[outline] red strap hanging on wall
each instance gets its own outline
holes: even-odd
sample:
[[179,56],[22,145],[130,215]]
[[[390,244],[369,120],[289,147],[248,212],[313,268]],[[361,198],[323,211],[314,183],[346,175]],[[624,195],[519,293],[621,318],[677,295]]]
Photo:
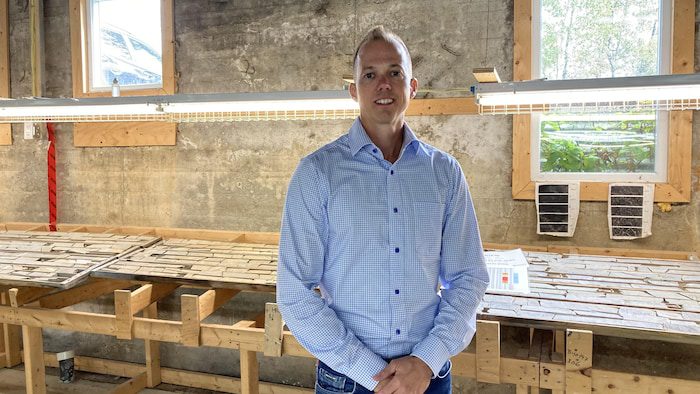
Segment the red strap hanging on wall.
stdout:
[[56,143],[54,123],[47,123],[47,128],[49,144],[47,157],[48,171],[48,190],[49,212],[49,231],[56,231],[57,216],[56,179],[56,149],[55,147]]

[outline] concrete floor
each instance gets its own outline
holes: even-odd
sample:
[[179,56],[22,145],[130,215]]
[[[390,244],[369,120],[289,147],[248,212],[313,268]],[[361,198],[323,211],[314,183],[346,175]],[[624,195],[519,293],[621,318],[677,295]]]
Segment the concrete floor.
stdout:
[[[94,374],[76,371],[76,379],[71,383],[62,383],[58,377],[58,370],[54,368],[46,368],[46,374],[47,394],[82,394],[89,393],[94,394],[105,393],[109,393],[122,383],[128,379],[112,376]],[[25,394],[25,376],[24,371],[21,366],[12,369],[0,368],[0,394]],[[157,389],[146,389],[140,392],[146,394],[157,394],[182,393],[193,394],[214,393],[213,391],[187,388],[172,385],[160,384]]]

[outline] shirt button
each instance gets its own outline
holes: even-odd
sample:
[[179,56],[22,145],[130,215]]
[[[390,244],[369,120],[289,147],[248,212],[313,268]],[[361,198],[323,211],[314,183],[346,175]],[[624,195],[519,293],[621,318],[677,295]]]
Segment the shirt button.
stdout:
[[378,150],[375,148],[371,151],[374,153],[377,153]]
[[391,170],[390,173],[392,176],[394,174],[394,170]]
[[396,208],[393,208],[393,212],[396,213],[398,213],[398,208],[394,207]]
[[396,293],[398,295],[400,292],[399,288],[398,290],[397,288],[395,291],[395,295]]
[[400,335],[401,332],[400,329],[397,329],[396,332],[397,335]]
[[400,249],[398,247],[396,248],[395,249],[395,253],[399,253]]

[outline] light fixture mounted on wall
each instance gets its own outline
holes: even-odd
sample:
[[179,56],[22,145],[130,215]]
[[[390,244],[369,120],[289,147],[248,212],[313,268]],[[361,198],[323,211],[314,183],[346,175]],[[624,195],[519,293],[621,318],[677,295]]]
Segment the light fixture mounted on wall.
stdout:
[[536,112],[588,113],[663,110],[700,110],[700,74],[675,74],[670,75],[549,81],[545,80],[499,83],[478,83],[474,89],[479,112],[483,114],[522,114]]
[[302,92],[243,93],[197,94],[182,94],[158,96],[141,96],[86,98],[44,98],[0,99],[0,123],[31,122],[108,122],[131,121],[194,122],[256,121],[265,120],[351,119],[359,115],[359,105],[351,99],[347,91],[306,91]]

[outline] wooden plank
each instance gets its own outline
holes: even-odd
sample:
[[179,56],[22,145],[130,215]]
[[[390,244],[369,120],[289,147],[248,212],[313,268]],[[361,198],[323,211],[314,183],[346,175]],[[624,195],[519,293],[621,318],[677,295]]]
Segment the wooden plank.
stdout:
[[137,146],[172,146],[176,144],[176,134],[177,124],[164,122],[103,122],[99,123],[75,123],[73,133],[74,146],[79,147],[114,147]]
[[0,146],[3,146],[12,145],[12,133],[11,124],[0,124]]
[[530,166],[531,144],[530,115],[513,115],[513,152],[512,175],[512,197],[515,199],[534,199],[534,182],[531,181],[531,170]]
[[465,97],[463,98],[447,98],[425,99],[415,99],[410,101],[409,106],[406,111],[406,116],[425,116],[429,115],[433,116],[440,115],[478,115],[478,109],[474,97]]
[[591,378],[593,391],[597,393],[604,392],[649,393],[696,394],[700,392],[700,381],[696,381],[652,376],[648,376],[593,369]]
[[500,77],[495,67],[487,67],[485,68],[473,68],[472,72],[477,82],[482,83],[500,83],[501,81]]
[[181,297],[181,301],[182,339],[182,343],[187,346],[200,346],[200,331],[201,321],[199,318],[200,314],[199,305],[199,296],[188,294],[183,294]]
[[52,288],[32,287],[18,287],[16,297],[17,306],[21,306],[26,304],[31,303],[48,294],[56,291],[57,290]]
[[131,293],[131,307],[133,314],[135,314],[143,310],[154,303],[166,297],[176,290],[179,286],[178,284],[158,283],[146,284]]
[[126,288],[132,285],[131,281],[92,278],[89,282],[83,285],[43,297],[39,301],[41,307],[49,309],[59,309],[85,301],[90,300],[118,289]]
[[162,94],[175,94],[177,86],[175,73],[174,48],[175,44],[174,21],[174,0],[161,0],[161,17],[162,59]]
[[500,352],[500,322],[477,320],[476,345],[477,381],[489,383],[500,383],[500,361],[501,357]]
[[219,308],[228,302],[232,298],[240,292],[240,290],[234,289],[212,289],[199,296],[199,321],[203,320],[215,312]]
[[256,353],[255,351],[240,349],[241,381],[241,394],[259,394],[259,367]]
[[265,308],[265,320],[264,324],[265,332],[265,339],[264,350],[263,352],[265,356],[279,357],[282,355],[283,329],[284,323],[277,304],[275,303],[266,303]]
[[592,363],[592,348],[593,336],[590,331],[578,330],[573,330],[569,329],[566,334],[566,376],[565,383],[567,392],[586,393],[590,393],[592,389],[591,377]]
[[[163,383],[230,393],[241,393],[241,387],[239,378],[176,369],[162,368]],[[75,356],[75,370],[127,377],[134,377],[145,371],[143,365],[132,363],[80,356]],[[260,394],[311,394],[313,390],[297,387],[264,382],[260,382]],[[44,357],[46,365],[55,368],[59,366],[54,353],[45,353]]]
[[116,337],[119,339],[132,339],[133,335],[132,330],[134,313],[132,309],[131,296],[131,291],[127,290],[115,290],[114,293],[115,315],[116,321],[115,325],[116,329]]
[[130,394],[137,393],[146,388],[146,383],[147,379],[145,371],[116,387],[115,389],[111,391],[111,394]]
[[46,393],[45,372],[43,349],[42,328],[23,326],[22,330],[24,349],[24,363],[27,394],[37,394]]
[[[21,363],[20,339],[21,327],[17,325],[3,323],[0,326],[2,326],[3,344],[3,351],[4,355],[3,360],[4,367],[11,368]],[[10,305],[10,300],[7,292],[0,292],[0,305]]]
[[[156,386],[162,382],[161,367],[160,363],[161,359],[160,352],[160,342],[147,339],[144,341],[146,365],[147,387],[152,388]],[[157,319],[157,302],[155,302],[144,309],[144,317],[153,319]]]
[[80,3],[84,4],[84,0],[69,0],[70,37],[71,47],[72,82],[73,90],[73,97],[82,97],[82,94],[87,91],[85,73],[87,54],[87,45],[85,45],[86,36],[85,32],[86,16],[86,8]]
[[35,97],[44,97],[44,54],[43,1],[39,0],[30,0],[29,3],[31,48],[30,49],[30,59],[32,82],[32,95]]
[[[0,0],[0,97],[8,98],[11,96],[10,85],[11,85],[10,74],[9,43],[9,0]],[[9,123],[0,124],[0,146],[8,145],[12,145],[12,129]]]

